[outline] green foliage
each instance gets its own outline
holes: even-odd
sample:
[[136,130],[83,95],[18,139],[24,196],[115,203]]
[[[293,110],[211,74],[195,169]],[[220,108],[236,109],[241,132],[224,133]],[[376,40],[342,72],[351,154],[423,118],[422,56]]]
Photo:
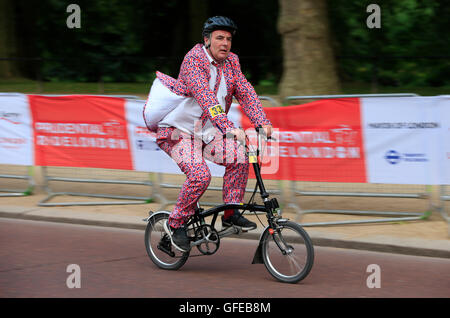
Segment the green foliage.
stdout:
[[[144,16],[139,9],[139,5],[143,5],[144,1],[127,2],[118,0],[98,0],[94,1],[82,0],[76,1],[81,9],[81,28],[68,29],[66,25],[66,20],[70,13],[66,13],[67,2],[56,0],[43,0],[40,6],[40,11],[46,13],[38,17],[37,26],[39,33],[37,44],[40,55],[43,59],[41,66],[41,72],[43,79],[51,81],[71,80],[84,82],[101,80],[105,82],[120,81],[129,82],[147,80],[154,69],[158,59],[149,58],[152,54],[145,54],[145,50],[149,48],[148,43],[152,41],[153,34],[148,32],[145,27],[149,25],[153,15],[158,16],[161,12],[151,11],[149,15]],[[169,1],[160,7],[174,7],[174,3]],[[144,18],[148,20],[144,24]]]
[[[123,1],[119,0],[80,0],[76,2],[81,7],[81,29],[70,29],[66,27],[66,19],[70,14],[65,11],[70,2],[57,0],[41,0],[38,6],[38,13],[35,29],[36,54],[43,59],[38,67],[42,79],[49,81],[67,81],[90,82],[94,81],[113,82],[150,82],[155,71],[159,70],[177,78],[180,63],[188,50],[201,40],[201,29],[193,31],[198,33],[198,41],[194,42],[189,38],[189,6],[194,1],[170,0],[165,1],[149,0]],[[233,51],[247,56],[246,67],[252,74],[255,81],[264,80],[266,72],[274,73],[273,69],[281,70],[279,37],[274,24],[277,17],[277,0],[268,1],[262,5],[253,1],[229,1],[228,5],[224,6],[211,0],[206,0],[208,4],[210,15],[228,15],[236,21],[240,28],[233,47]],[[257,51],[248,38],[252,38],[259,43]],[[253,12],[253,17],[250,22],[247,12]],[[30,9],[29,5],[21,4],[25,11]],[[261,26],[265,26],[265,32],[260,32]]]
[[[399,0],[373,1],[348,0],[346,1],[329,1],[330,22],[334,33],[334,46],[335,52],[338,57],[340,77],[345,81],[361,81],[365,82],[376,81],[382,85],[399,86],[442,86],[450,84],[450,78],[446,75],[450,69],[450,49],[448,32],[442,32],[450,28],[448,17],[450,13],[450,8],[441,1],[425,0]],[[381,10],[381,29],[369,29],[366,25],[366,19],[371,14],[366,12],[366,8],[371,3],[379,3]]]
[[[42,0],[38,1],[16,0],[17,27],[22,43],[22,56],[42,58],[39,64],[32,60],[22,63],[29,71],[23,73],[32,78],[38,77],[49,82],[71,81],[80,82],[143,82],[150,83],[157,69],[174,77],[178,76],[179,67],[185,53],[196,43],[201,41],[201,30],[191,30],[190,6],[198,2],[191,0],[136,0],[132,1],[114,0],[76,0],[81,9],[81,29],[69,29],[66,25],[68,1],[54,0]],[[432,0],[388,0],[382,1],[362,0],[328,1],[329,17],[332,43],[337,60],[340,79],[344,82],[376,83],[391,87],[450,86],[450,41],[448,31],[450,27],[450,7],[442,1]],[[281,78],[283,57],[280,36],[277,31],[279,0],[256,1],[252,0],[230,0],[222,1],[204,0],[208,5],[207,15],[228,15],[238,24],[239,30],[233,42],[233,51],[239,54],[243,71],[252,83],[262,88],[275,87]],[[372,2],[381,6],[381,29],[369,29],[366,24],[367,14],[366,9]],[[198,42],[191,39],[198,32]]]

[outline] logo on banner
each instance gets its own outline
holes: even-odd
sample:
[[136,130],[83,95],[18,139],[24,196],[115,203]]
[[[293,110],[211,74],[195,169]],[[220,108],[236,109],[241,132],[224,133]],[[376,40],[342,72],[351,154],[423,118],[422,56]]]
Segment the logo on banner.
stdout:
[[[22,147],[27,143],[27,138],[19,137],[8,134],[9,135],[4,135],[0,136],[0,147],[10,149],[18,149]],[[11,131],[17,133],[17,125],[22,124],[22,114],[19,113],[0,110],[0,123],[3,122],[2,124],[6,125],[10,124],[14,125]]]
[[[320,158],[329,159],[336,158],[340,159],[353,158],[360,158],[360,148],[358,144],[358,132],[352,129],[350,126],[341,124],[336,128],[324,131],[279,131],[278,136],[279,142],[288,144],[280,146],[280,156],[284,157],[299,158]],[[291,145],[295,143],[304,145],[297,146]]]
[[342,124],[338,126],[340,127],[339,128],[331,129],[331,131],[333,134],[337,144],[342,144],[355,145],[357,142],[358,132],[353,130],[350,126]]
[[391,150],[387,151],[384,157],[386,161],[390,164],[394,165],[398,164],[402,161],[407,162],[428,162],[429,160],[426,155],[427,154],[421,153],[405,153],[401,154],[398,152],[394,150]]
[[394,150],[390,150],[386,153],[385,157],[386,161],[391,164],[394,165],[399,163],[401,159],[401,155],[396,151]]
[[41,146],[70,147],[79,148],[89,148],[128,149],[128,145],[125,133],[125,129],[124,125],[116,121],[107,121],[109,122],[97,123],[60,123],[38,122],[34,125],[37,133],[36,138],[36,145]]
[[22,123],[20,119],[21,115],[20,113],[8,112],[1,110],[0,111],[0,120],[3,120],[10,123],[17,125]]

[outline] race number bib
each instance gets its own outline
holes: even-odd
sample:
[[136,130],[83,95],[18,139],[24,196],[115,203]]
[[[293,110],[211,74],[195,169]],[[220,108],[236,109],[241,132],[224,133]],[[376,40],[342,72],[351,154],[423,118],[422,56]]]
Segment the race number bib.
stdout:
[[218,103],[218,105],[213,106],[209,108],[208,109],[210,114],[212,118],[214,118],[219,115],[221,114],[225,114],[225,113],[222,107]]
[[249,163],[257,163],[257,156],[254,154],[249,154]]

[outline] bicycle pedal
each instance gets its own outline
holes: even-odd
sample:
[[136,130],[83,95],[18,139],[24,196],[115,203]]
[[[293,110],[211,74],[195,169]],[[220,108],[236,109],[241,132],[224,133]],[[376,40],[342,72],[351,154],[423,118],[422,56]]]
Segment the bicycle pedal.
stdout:
[[228,226],[226,227],[222,227],[222,229],[219,233],[219,237],[220,235],[221,237],[235,234],[239,234],[239,229],[237,227],[233,226]]
[[234,234],[239,234],[245,231],[241,228],[241,227],[233,225],[232,227],[234,231]]

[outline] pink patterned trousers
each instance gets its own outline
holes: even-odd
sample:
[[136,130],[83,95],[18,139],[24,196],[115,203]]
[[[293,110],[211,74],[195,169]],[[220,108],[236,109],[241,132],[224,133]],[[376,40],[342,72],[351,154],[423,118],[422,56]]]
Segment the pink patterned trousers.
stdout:
[[[157,143],[161,149],[165,151],[177,164],[186,176],[186,179],[181,189],[174,209],[169,218],[169,225],[174,228],[178,228],[187,222],[190,217],[194,214],[197,203],[200,198],[206,190],[211,180],[211,173],[205,161],[207,159],[219,165],[225,166],[225,173],[223,179],[223,203],[242,203],[244,198],[248,177],[249,167],[248,158],[244,153],[243,149],[238,147],[237,143],[228,139],[220,138],[216,138],[207,145],[200,140],[190,135],[183,133],[173,127],[167,128],[159,127],[157,134]],[[225,211],[225,217],[229,216],[234,212],[232,211]]]

